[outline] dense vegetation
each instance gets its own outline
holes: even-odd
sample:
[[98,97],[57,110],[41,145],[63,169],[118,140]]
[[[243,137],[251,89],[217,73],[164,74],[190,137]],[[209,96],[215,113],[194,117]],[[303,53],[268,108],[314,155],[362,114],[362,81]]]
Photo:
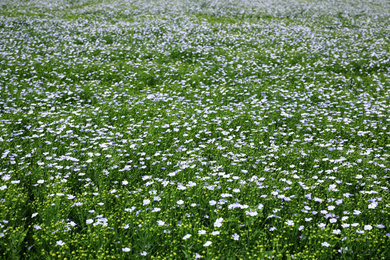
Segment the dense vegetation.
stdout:
[[390,259],[390,198],[389,193],[390,145],[390,1],[272,0],[196,0],[119,0],[115,1],[73,0],[1,0],[0,5],[0,254],[3,259],[353,259]]

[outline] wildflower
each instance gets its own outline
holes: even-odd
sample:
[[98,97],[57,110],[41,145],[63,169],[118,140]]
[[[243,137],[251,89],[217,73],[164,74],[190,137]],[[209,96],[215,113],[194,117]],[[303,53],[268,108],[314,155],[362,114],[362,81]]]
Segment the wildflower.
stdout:
[[214,235],[219,235],[220,233],[220,231],[214,231],[211,233],[214,237]]
[[[348,252],[348,247],[343,247],[345,248],[341,247],[340,248],[338,251],[339,253],[343,254]],[[352,253],[352,250],[351,251]]]
[[369,209],[375,209],[377,207],[378,203],[374,201],[375,202],[373,202],[370,204],[368,206]]
[[32,218],[33,218],[39,214],[37,213],[33,213],[31,217]]
[[184,240],[186,240],[192,236],[191,234],[188,234],[184,236],[183,239]]
[[324,242],[320,244],[323,246],[328,247],[331,245],[327,242]]
[[158,220],[157,222],[159,226],[162,226],[166,223],[164,221]]
[[294,221],[292,220],[288,220],[284,223],[289,226],[294,226]]
[[341,230],[340,229],[336,229],[332,231],[333,234],[337,234],[336,235],[341,233]]
[[210,202],[209,200],[209,203],[211,206],[216,205],[217,202],[215,200],[211,200]]
[[92,224],[93,222],[93,220],[91,219],[87,219],[86,222],[88,224]]
[[300,231],[304,229],[304,227],[305,226],[301,225],[298,230]]
[[195,258],[196,259],[200,259],[202,256],[200,254],[196,253]]
[[271,227],[269,230],[272,232],[273,231],[277,229],[276,227]]
[[206,234],[206,230],[199,230],[198,233],[200,235]]
[[146,256],[148,254],[146,253],[148,252],[144,251],[139,254],[142,256]]
[[66,244],[61,240],[58,241],[56,241],[56,245],[62,246]]
[[350,227],[350,224],[346,223],[342,223],[344,224],[340,225],[344,228]]
[[215,227],[217,227],[218,228],[222,226],[223,218],[219,218],[215,221],[214,226]]
[[364,228],[364,230],[372,230],[372,226],[370,225],[365,225]]
[[202,246],[207,247],[209,246],[213,243],[210,241],[208,241]]
[[129,252],[131,249],[126,247],[121,249],[123,250],[121,251],[125,252]]
[[259,215],[258,214],[258,212],[256,211],[245,211],[246,215],[253,216]]
[[145,199],[144,201],[143,199],[143,204],[144,206],[149,204],[151,201],[149,199]]
[[236,233],[232,235],[233,240],[234,240],[238,241],[240,236]]
[[178,206],[179,205],[181,205],[185,202],[182,200],[181,200],[177,201]]

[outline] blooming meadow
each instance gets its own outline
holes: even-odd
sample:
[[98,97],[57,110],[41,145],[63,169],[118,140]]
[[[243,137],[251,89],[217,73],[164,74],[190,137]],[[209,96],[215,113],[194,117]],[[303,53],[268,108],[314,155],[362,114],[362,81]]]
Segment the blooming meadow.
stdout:
[[383,0],[362,1],[354,0],[253,0],[146,0],[1,0],[0,5],[0,254],[2,259],[390,259],[390,2]]

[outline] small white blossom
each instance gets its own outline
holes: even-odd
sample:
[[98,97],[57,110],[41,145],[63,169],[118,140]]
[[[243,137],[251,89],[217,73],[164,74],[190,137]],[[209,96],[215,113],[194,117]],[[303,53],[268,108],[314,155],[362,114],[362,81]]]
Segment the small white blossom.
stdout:
[[210,241],[208,241],[202,246],[207,247],[209,246],[213,243]]
[[232,235],[232,238],[237,241],[238,241],[240,236],[236,233]]
[[184,236],[183,239],[184,240],[186,240],[192,236],[191,234],[188,234]]

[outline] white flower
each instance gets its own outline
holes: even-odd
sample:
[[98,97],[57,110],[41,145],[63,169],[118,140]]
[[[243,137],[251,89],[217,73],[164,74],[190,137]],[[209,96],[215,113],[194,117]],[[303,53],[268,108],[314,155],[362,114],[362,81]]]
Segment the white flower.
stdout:
[[240,189],[233,189],[234,194],[235,193],[239,193],[240,191]]
[[158,220],[157,222],[159,226],[162,226],[166,223],[164,221]]
[[337,221],[337,219],[336,218],[332,218],[328,221],[330,221],[330,223],[336,223]]
[[185,240],[191,237],[193,235],[190,234],[188,234],[184,236],[183,239],[184,240]]
[[222,226],[223,218],[219,218],[215,221],[214,226],[215,227],[217,227],[218,228]]
[[143,199],[143,204],[144,206],[149,204],[151,201],[149,199],[145,199],[144,201]]
[[124,252],[128,252],[132,249],[125,247],[127,248],[122,248],[123,253]]
[[269,229],[272,233],[272,231],[276,230],[276,227],[272,227]]
[[305,218],[306,223],[307,222],[309,222],[313,219],[311,218]]
[[199,230],[198,233],[200,235],[206,234],[206,230]]
[[32,218],[33,218],[39,214],[37,213],[33,213],[31,217]]
[[337,234],[336,235],[341,233],[341,230],[340,229],[336,229],[332,231],[333,234]]
[[246,215],[254,216],[258,215],[258,212],[256,211],[245,211]]
[[236,233],[232,235],[232,238],[237,241],[238,241],[240,236]]
[[326,224],[322,223],[318,224],[318,228],[319,227],[322,229],[326,227]]
[[364,228],[364,230],[372,230],[372,226],[370,225],[365,225]]
[[289,226],[294,226],[294,221],[292,220],[288,220],[284,223]]
[[350,224],[346,223],[342,223],[344,224],[340,225],[344,228],[350,227]]
[[220,231],[214,231],[210,234],[215,235],[219,235],[220,233]]
[[213,243],[210,241],[208,241],[202,246],[207,247],[209,246]]
[[147,252],[146,251],[142,251],[144,252],[140,253],[140,255],[145,256],[147,255]]
[[56,241],[56,245],[62,246],[66,244],[61,240],[58,241]]
[[44,180],[38,180],[37,183],[40,184],[44,183]]
[[212,200],[210,201],[209,202],[209,203],[211,206],[216,205],[216,201]]
[[122,185],[127,185],[128,183],[127,179],[126,181],[125,179],[123,182],[122,180]]
[[324,242],[320,244],[323,246],[328,247],[331,245],[327,242]]
[[374,201],[375,202],[373,202],[370,204],[368,206],[369,209],[375,209],[377,207],[378,203]]
[[259,204],[258,207],[259,211],[260,210],[264,207],[263,204]]
[[345,248],[341,247],[339,247],[341,248],[337,251],[342,254],[345,253],[349,252],[348,251],[348,247],[343,247]]
[[87,219],[86,222],[88,224],[92,224],[93,222],[93,220],[91,219]]
[[177,201],[178,206],[179,205],[181,205],[185,202],[182,200],[181,200]]
[[356,215],[358,215],[362,212],[358,210],[354,210],[353,214]]
[[304,229],[304,227],[305,226],[301,225],[298,230],[300,231]]

